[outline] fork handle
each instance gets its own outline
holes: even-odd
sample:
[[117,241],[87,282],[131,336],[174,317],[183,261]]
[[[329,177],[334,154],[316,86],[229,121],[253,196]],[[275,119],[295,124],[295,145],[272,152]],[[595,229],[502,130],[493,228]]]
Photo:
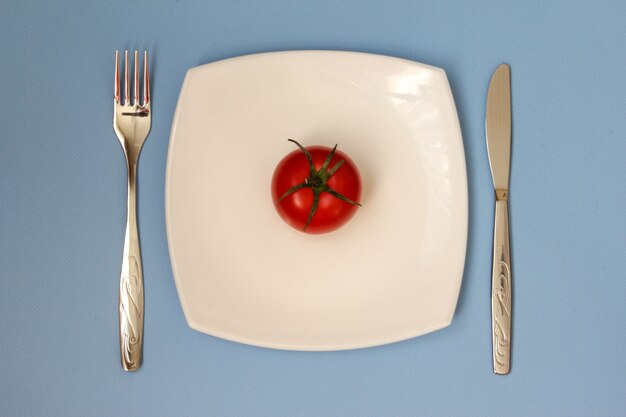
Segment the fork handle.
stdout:
[[143,277],[136,214],[136,181],[137,165],[128,163],[128,211],[119,292],[120,349],[122,366],[125,371],[135,371],[141,366],[142,360],[144,309]]
[[495,211],[494,238],[492,272],[492,332],[493,354],[493,368],[495,374],[508,374],[510,370],[510,356],[511,342],[512,284],[509,231],[508,204],[506,197],[506,192],[502,195],[497,196]]

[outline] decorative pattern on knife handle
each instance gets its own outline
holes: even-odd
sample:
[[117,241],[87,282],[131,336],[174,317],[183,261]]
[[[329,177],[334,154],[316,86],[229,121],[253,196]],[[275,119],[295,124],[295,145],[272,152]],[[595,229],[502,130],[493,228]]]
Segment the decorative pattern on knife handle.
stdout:
[[512,283],[509,238],[508,205],[506,200],[498,200],[496,204],[496,210],[494,232],[494,250],[492,280],[492,314],[493,366],[495,374],[507,374],[510,370],[511,330],[511,321]]
[[497,284],[493,288],[493,302],[496,306],[494,313],[494,326],[493,330],[494,336],[494,360],[498,366],[505,367],[509,367],[510,335],[510,323],[511,319],[510,308],[511,299],[510,284],[510,269],[507,263],[503,259],[499,263],[501,271],[497,279]]

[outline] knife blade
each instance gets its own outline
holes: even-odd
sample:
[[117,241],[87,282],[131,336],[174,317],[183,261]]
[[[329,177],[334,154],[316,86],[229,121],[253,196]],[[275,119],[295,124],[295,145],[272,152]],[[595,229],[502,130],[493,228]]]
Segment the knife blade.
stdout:
[[495,211],[492,268],[492,291],[491,295],[492,313],[492,323],[493,367],[494,373],[503,375],[510,373],[511,330],[512,308],[512,278],[511,267],[508,205],[511,140],[511,112],[510,69],[508,65],[502,63],[493,73],[489,86],[487,97],[485,125],[488,156],[496,197]]
[[509,174],[511,139],[511,117],[510,94],[510,70],[509,66],[505,64],[501,64],[493,74],[489,87],[487,99],[486,124],[486,133],[488,153],[490,165],[495,190],[508,190],[509,186]]

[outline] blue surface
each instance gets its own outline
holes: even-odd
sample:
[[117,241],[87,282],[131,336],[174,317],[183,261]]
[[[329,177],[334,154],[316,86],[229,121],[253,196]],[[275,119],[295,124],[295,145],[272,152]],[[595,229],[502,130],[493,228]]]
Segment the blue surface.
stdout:
[[[16,2],[0,1],[0,289],[0,415],[5,416],[473,416],[626,416],[626,186],[626,42],[624,1],[574,2],[569,1],[381,2],[254,2]],[[169,134],[179,89],[187,68],[240,54],[287,49],[342,49],[394,55],[442,67],[447,71],[460,114],[468,166],[470,201],[470,233],[464,281],[456,316],[450,327],[430,335],[387,346],[354,351],[323,353],[274,351],[231,343],[190,330],[186,325],[175,290],[168,258],[164,220],[164,180]],[[125,218],[125,176],[123,155],[111,125],[114,50],[137,47],[152,52],[154,118],[152,131],[142,153],[139,169],[139,218],[146,288],[145,366],[135,374],[124,373],[119,366],[117,296]],[[514,269],[514,337],[512,374],[502,378],[491,373],[490,280],[493,198],[484,137],[484,108],[489,75],[503,60],[512,66],[514,133],[511,187],[512,253]]]

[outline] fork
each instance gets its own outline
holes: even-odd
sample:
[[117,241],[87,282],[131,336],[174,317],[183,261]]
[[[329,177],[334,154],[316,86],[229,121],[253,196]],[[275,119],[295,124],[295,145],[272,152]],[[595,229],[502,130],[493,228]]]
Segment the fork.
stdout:
[[130,102],[130,91],[128,51],[125,51],[124,78],[124,87],[125,91],[123,104],[120,95],[119,51],[115,53],[115,66],[114,107],[113,126],[123,149],[127,164],[128,184],[127,218],[119,292],[120,350],[122,367],[126,371],[135,371],[141,366],[142,360],[144,313],[144,302],[143,279],[136,211],[136,184],[138,159],[142,147],[151,129],[151,119],[148,62],[147,52],[144,52],[143,95],[143,105],[139,101],[138,51],[134,52],[134,102]]

